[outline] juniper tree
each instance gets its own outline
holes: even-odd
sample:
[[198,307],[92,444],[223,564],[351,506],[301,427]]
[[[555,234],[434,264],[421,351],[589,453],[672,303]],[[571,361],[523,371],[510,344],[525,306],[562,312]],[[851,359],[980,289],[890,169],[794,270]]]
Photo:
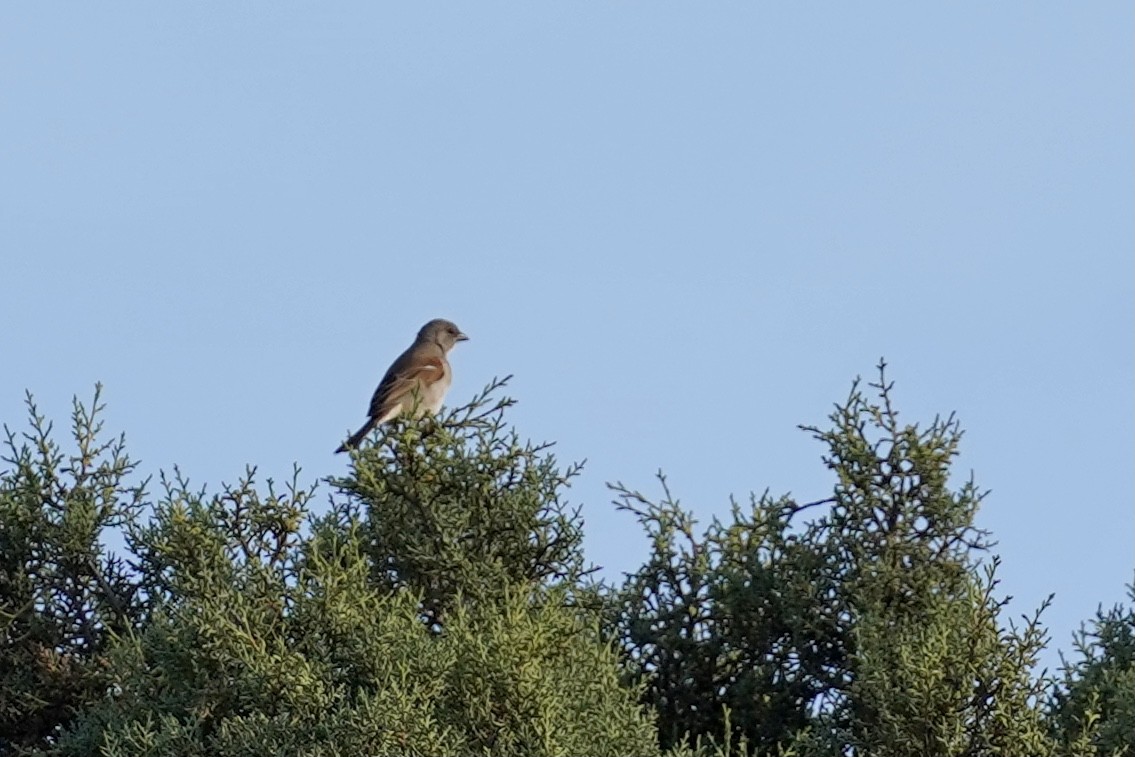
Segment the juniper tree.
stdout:
[[511,585],[578,587],[591,570],[585,566],[582,551],[582,523],[578,508],[567,505],[563,492],[580,468],[571,464],[561,471],[547,444],[524,442],[505,425],[505,410],[514,403],[509,398],[491,399],[504,382],[495,382],[469,404],[437,422],[431,417],[415,423],[397,422],[385,427],[376,444],[352,453],[353,473],[332,483],[346,496],[335,507],[341,522],[359,522],[363,540],[374,567],[373,581],[390,589],[406,587],[422,594],[423,612],[432,623],[440,623],[459,592],[468,601],[492,598]]
[[66,451],[54,441],[51,426],[38,410],[30,393],[26,398],[31,431],[18,435],[5,425],[4,469],[0,473],[0,754],[49,746],[80,709],[103,695],[107,680],[108,650],[114,635],[127,633],[138,625],[138,599],[124,561],[106,549],[103,541],[111,530],[125,526],[135,517],[144,496],[144,482],[132,482],[135,465],[125,453],[123,437],[102,439],[100,386],[90,407],[74,401],[70,429],[75,448]]
[[1007,628],[992,574],[979,562],[991,545],[972,520],[984,495],[971,480],[952,488],[949,478],[962,433],[955,418],[936,418],[925,427],[900,423],[882,365],[872,398],[856,382],[847,400],[834,408],[830,428],[803,427],[825,446],[824,464],[836,477],[831,497],[805,504],[788,497],[754,496],[746,509],[734,502],[731,517],[696,532],[693,517],[672,497],[663,480],[663,498],[658,502],[617,483],[618,506],[635,514],[653,541],[651,556],[611,597],[610,631],[622,646],[628,678],[644,685],[644,701],[659,712],[660,738],[664,747],[688,736],[746,737],[755,753],[894,755],[1050,754],[1055,746],[1045,733],[1037,703],[1044,684],[1031,678],[1031,667],[1046,638],[1035,617],[1016,629]]
[[1135,757],[1135,582],[1128,589],[1128,605],[1118,605],[1106,611],[1100,608],[1091,622],[1077,632],[1074,639],[1074,652],[1070,658],[1064,658],[1061,678],[1048,703],[1053,731],[1066,751],[1073,751],[1086,742],[1092,746],[1094,753],[1108,757]]
[[578,515],[561,500],[571,469],[561,474],[545,447],[520,443],[502,422],[508,401],[490,402],[487,395],[443,418],[400,421],[382,428],[377,443],[353,456],[353,474],[335,481],[336,495],[326,515],[312,514],[312,491],[294,480],[285,487],[258,486],[252,475],[214,495],[193,488],[178,475],[167,481],[149,522],[130,529],[129,544],[138,562],[137,586],[148,599],[142,626],[112,648],[107,694],[86,708],[60,740],[59,754],[154,755],[469,755],[649,755],[658,753],[651,715],[638,704],[638,692],[620,684],[616,653],[600,638],[598,614],[586,605]]
[[[314,486],[258,484],[254,472],[216,493],[193,489],[177,470],[150,502],[119,439],[101,442],[98,398],[90,412],[76,402],[72,423],[77,452],[61,453],[31,401],[32,432],[20,442],[9,431],[7,465],[0,478],[0,712],[4,752],[128,755],[375,754],[659,754],[659,739],[672,757],[727,757],[735,754],[856,755],[1087,755],[1129,748],[1131,614],[1102,614],[1055,695],[1029,673],[1046,635],[1035,615],[1015,627],[1006,621],[988,538],[972,522],[984,494],[970,481],[952,487],[950,473],[962,432],[952,416],[921,427],[900,424],[883,374],[872,397],[856,386],[825,429],[807,428],[826,448],[824,462],[836,477],[831,497],[808,503],[762,495],[701,531],[665,486],[659,503],[616,484],[622,507],[636,514],[652,539],[652,556],[617,592],[592,585],[580,545],[582,522],[563,494],[577,467],[560,468],[546,445],[524,443],[504,422],[510,401],[491,398],[498,385],[446,417],[394,422],[351,457],[351,473],[330,481],[331,507],[313,513]],[[126,532],[127,562],[109,553],[102,543],[109,528]]]

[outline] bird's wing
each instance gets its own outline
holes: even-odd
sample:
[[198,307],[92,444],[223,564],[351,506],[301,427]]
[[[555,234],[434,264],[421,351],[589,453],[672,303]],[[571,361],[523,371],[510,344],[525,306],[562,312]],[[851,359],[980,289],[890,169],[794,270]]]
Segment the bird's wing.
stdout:
[[384,418],[394,405],[400,403],[405,397],[416,389],[420,392],[429,386],[444,378],[446,369],[445,362],[441,356],[411,349],[398,358],[387,372],[373,395],[368,415],[373,418]]

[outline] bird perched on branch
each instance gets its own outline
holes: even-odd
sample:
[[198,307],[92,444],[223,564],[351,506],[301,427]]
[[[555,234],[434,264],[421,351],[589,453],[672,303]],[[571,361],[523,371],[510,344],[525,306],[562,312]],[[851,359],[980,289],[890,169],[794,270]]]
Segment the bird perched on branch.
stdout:
[[403,413],[435,413],[440,409],[445,395],[452,381],[452,371],[446,355],[457,343],[469,339],[453,322],[443,319],[434,319],[425,324],[420,330],[413,344],[398,357],[384,375],[371,400],[367,420],[361,428],[337,449],[336,454],[355,447],[376,427]]

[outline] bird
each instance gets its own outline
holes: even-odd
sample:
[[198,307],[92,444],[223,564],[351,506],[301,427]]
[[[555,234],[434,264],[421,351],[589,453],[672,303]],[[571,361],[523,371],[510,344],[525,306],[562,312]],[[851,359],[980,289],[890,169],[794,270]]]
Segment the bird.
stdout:
[[414,342],[389,367],[374,393],[369,406],[367,421],[336,450],[336,454],[355,448],[376,427],[404,413],[413,412],[418,416],[424,412],[435,413],[440,409],[444,397],[452,382],[452,371],[446,355],[456,344],[469,338],[452,321],[439,318],[430,321],[421,327]]

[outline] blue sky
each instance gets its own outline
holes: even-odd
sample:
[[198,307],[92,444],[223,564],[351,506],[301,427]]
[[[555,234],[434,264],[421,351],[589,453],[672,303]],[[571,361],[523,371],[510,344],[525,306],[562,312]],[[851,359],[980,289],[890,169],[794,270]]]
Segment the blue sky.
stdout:
[[651,493],[660,467],[683,502],[706,521],[755,489],[819,499],[831,489],[818,444],[794,426],[822,422],[853,381],[886,356],[902,413],[911,421],[957,410],[967,432],[958,471],[992,490],[978,521],[995,533],[1014,615],[1057,593],[1046,619],[1059,647],[1098,604],[1119,601],[1135,566],[1133,152],[1131,4],[1032,2],[950,4],[367,3],[227,2],[97,4],[5,3],[0,10],[0,312],[4,325],[0,419],[21,427],[23,390],[32,390],[49,416],[65,423],[70,398],[104,382],[109,422],[149,473],[178,464],[198,485],[236,479],[248,462],[281,479],[297,461],[310,481],[346,468],[330,451],[361,419],[380,374],[429,317],[452,317],[473,339],[457,348],[451,400],[464,401],[494,376],[513,373],[514,421],[524,436],[558,441],[561,459],[590,461],[571,495],[585,506],[589,556],[614,576],[642,560],[647,545],[631,518],[613,511],[603,482],[617,479]]

